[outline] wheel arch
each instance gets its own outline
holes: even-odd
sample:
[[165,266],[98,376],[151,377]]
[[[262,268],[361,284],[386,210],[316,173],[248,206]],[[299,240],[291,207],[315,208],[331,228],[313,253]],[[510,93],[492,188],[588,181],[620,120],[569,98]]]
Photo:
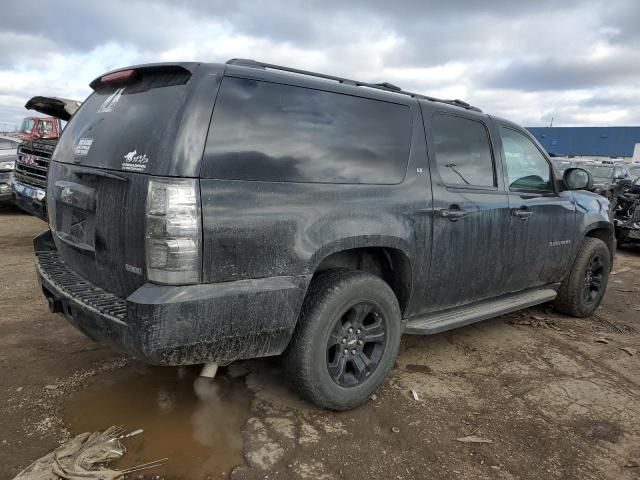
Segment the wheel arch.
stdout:
[[367,244],[356,246],[352,243],[341,247],[328,249],[323,255],[317,255],[313,272],[314,276],[327,270],[343,268],[366,271],[379,277],[389,285],[396,296],[403,316],[410,303],[413,287],[413,270],[409,254],[396,243],[390,245],[388,241],[375,244]]
[[613,264],[616,248],[616,242],[613,223],[603,221],[594,223],[588,226],[585,232],[583,239],[588,237],[601,239],[605,243],[610,252],[611,266]]

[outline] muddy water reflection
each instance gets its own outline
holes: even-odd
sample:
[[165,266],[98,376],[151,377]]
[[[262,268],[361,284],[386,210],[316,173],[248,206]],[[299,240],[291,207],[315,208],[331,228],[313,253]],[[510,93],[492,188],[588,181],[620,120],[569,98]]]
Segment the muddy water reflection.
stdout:
[[63,413],[65,422],[73,433],[100,430],[112,425],[122,425],[130,430],[143,428],[145,433],[126,441],[127,453],[116,467],[122,468],[159,458],[169,457],[167,464],[146,473],[169,478],[200,479],[210,475],[218,477],[223,472],[228,473],[237,465],[243,463],[241,431],[249,415],[251,395],[242,381],[219,376],[213,382],[197,376],[198,369],[178,368],[135,367],[95,380],[91,386],[72,395],[65,404]]

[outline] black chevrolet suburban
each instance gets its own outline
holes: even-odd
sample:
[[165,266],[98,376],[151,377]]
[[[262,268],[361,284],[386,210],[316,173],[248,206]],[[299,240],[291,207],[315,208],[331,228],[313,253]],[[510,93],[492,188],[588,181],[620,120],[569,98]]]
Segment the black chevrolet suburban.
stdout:
[[52,312],[59,312],[89,337],[106,342],[153,365],[215,364],[282,354],[292,383],[303,396],[321,406],[337,410],[355,407],[367,400],[392,369],[402,333],[433,334],[552,300],[559,311],[579,317],[589,316],[603,299],[616,244],[605,197],[578,190],[592,187],[589,173],[572,167],[558,179],[544,150],[525,129],[457,100],[442,100],[407,92],[390,83],[372,84],[237,58],[224,64],[181,63],[141,65],[108,73],[91,82],[92,93],[67,125],[50,162],[47,189],[49,230],[34,240],[39,280]]

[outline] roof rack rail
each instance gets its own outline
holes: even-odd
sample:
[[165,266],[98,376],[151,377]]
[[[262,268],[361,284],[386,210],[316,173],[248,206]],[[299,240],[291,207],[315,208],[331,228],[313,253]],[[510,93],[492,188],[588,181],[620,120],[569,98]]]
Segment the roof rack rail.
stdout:
[[403,90],[399,87],[388,82],[378,83],[368,83],[330,75],[298,69],[272,64],[257,61],[250,59],[234,58],[227,61],[226,64],[255,68],[276,70],[332,80],[337,82],[354,86],[359,86],[376,89],[409,96],[414,98],[419,99],[442,103],[478,112],[483,112],[478,108],[473,106],[468,103],[458,99],[441,99],[410,92]]

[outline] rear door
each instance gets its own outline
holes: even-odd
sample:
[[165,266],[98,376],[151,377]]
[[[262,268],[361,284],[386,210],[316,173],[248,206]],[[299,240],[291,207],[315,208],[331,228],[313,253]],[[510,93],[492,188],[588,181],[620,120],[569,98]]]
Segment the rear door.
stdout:
[[509,198],[509,206],[511,210],[509,234],[509,285],[511,290],[515,291],[561,281],[570,267],[575,251],[577,239],[575,235],[575,206],[572,191],[560,192],[549,160],[534,140],[527,132],[512,124],[498,122],[497,127],[500,134],[500,152],[503,158],[505,180]]
[[423,313],[440,310],[497,296],[506,291],[505,267],[509,254],[507,249],[509,220],[509,205],[500,173],[500,157],[495,155],[495,146],[491,140],[489,119],[485,115],[464,111],[453,113],[428,110],[429,106],[423,106],[433,193],[433,235],[431,243],[431,265],[428,285],[424,297]]

